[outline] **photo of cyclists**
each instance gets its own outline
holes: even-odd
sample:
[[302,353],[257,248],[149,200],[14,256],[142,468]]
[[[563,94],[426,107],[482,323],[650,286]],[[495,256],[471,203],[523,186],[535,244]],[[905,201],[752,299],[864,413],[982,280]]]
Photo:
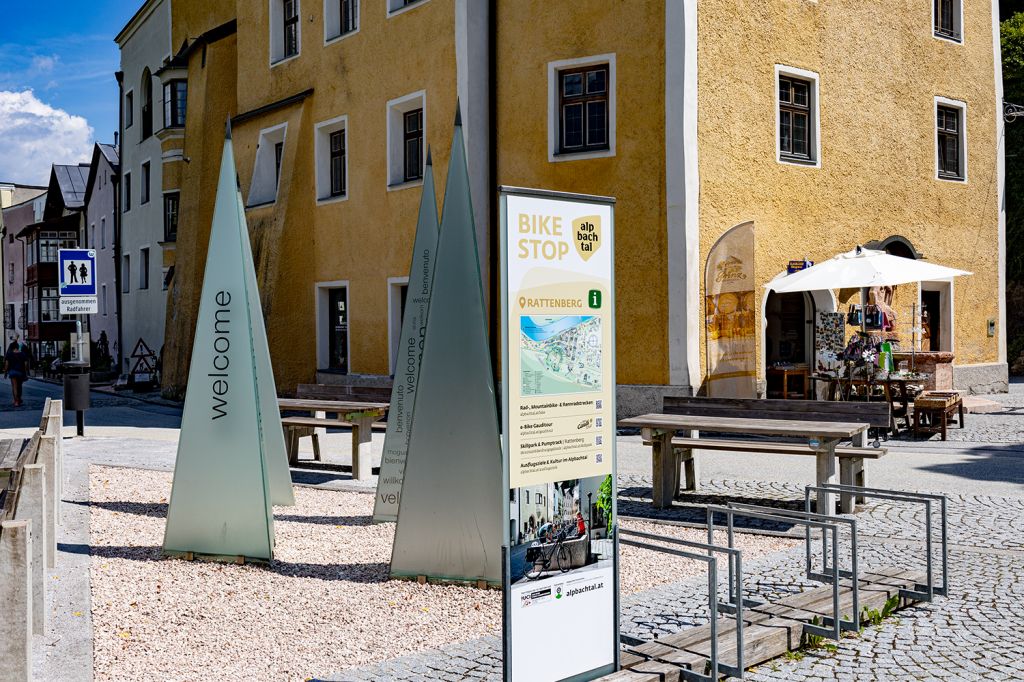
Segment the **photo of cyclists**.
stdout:
[[577,571],[610,565],[613,551],[613,543],[609,533],[610,507],[610,483],[605,476],[528,486],[515,489],[510,504],[511,577],[514,585]]

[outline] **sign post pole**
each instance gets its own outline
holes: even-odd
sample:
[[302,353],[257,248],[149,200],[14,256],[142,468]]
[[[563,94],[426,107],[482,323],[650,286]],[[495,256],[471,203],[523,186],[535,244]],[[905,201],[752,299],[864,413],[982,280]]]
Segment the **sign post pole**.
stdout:
[[59,288],[59,314],[75,316],[76,332],[71,340],[71,360],[63,365],[64,403],[65,409],[76,412],[76,432],[79,437],[84,436],[84,412],[89,406],[89,380],[90,370],[88,336],[83,328],[81,316],[98,313],[96,266],[96,251],[92,249],[58,249]]
[[505,679],[517,682],[529,680],[590,680],[615,671],[618,664],[618,565],[616,527],[616,448],[613,198],[504,187],[500,189],[502,308],[503,480],[509,497],[503,503],[505,516],[503,621]]

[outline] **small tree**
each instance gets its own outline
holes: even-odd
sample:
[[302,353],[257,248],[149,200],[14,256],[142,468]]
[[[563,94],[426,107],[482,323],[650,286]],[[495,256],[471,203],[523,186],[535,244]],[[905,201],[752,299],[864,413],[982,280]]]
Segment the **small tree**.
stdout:
[[601,485],[598,491],[598,495],[595,505],[602,511],[605,516],[609,532],[613,524],[613,487],[612,476],[608,475]]
[[[1024,297],[1024,118],[1005,125],[1005,150],[1006,172],[1005,200],[1006,210],[1006,261],[1007,299],[1018,300]],[[1004,96],[1005,101],[1017,104],[1024,104],[1024,12],[1017,12],[1001,23],[1001,42]],[[1017,305],[1007,305],[1007,349],[1011,370],[1021,371],[1024,354],[1024,312]],[[1018,366],[1014,369],[1015,360]]]

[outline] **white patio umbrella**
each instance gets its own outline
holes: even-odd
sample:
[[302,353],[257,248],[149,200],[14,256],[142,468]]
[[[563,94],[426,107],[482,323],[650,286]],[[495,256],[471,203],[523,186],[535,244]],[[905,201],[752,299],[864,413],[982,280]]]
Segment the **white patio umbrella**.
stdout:
[[[868,288],[879,286],[892,286],[923,281],[943,280],[973,273],[923,261],[891,255],[883,251],[871,250],[858,246],[853,250],[835,256],[829,260],[793,274],[782,277],[764,285],[778,293],[784,293],[846,288],[859,288],[862,310],[866,304]],[[866,315],[861,314],[861,331],[866,334]]]
[[829,260],[770,282],[764,286],[780,293],[845,288],[858,288],[865,289],[877,286],[890,286],[923,281],[942,280],[973,273],[923,261],[891,255],[883,251],[870,250],[859,246],[854,250],[834,256]]

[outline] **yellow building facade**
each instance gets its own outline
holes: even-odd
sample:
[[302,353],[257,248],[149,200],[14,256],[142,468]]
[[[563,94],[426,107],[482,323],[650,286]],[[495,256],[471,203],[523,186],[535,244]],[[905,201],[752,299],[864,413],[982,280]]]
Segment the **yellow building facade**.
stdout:
[[[369,381],[389,376],[419,204],[423,160],[430,143],[440,194],[443,190],[457,97],[480,67],[466,63],[469,39],[457,46],[456,23],[477,22],[472,6],[453,0],[430,0],[405,6],[400,3],[350,3],[357,13],[342,33],[338,16],[325,13],[325,4],[299,3],[289,46],[282,45],[284,3],[237,3],[236,12],[213,13],[204,3],[179,2],[175,5],[174,36],[188,62],[189,100],[180,235],[168,315],[168,344],[165,356],[165,392],[183,394],[214,198],[207,188],[218,170],[225,120],[231,118],[240,180],[245,200],[275,368],[282,393],[292,391],[297,383],[315,381],[319,369],[329,380],[357,373]],[[420,176],[407,180],[398,150],[404,149],[404,114],[420,112]],[[476,138],[485,134],[481,110],[467,102],[462,105],[473,165],[486,169]],[[332,195],[327,167],[333,132],[344,135],[343,190]],[[487,198],[481,198],[481,237],[485,238]]]
[[[977,391],[1006,390],[1001,76],[996,6],[989,2],[954,2],[953,35],[944,35],[933,14],[932,2],[740,2],[703,0],[697,12],[697,141],[700,176],[700,254],[733,225],[752,219],[756,225],[755,280],[759,287],[782,274],[790,260],[822,261],[858,245],[896,243],[898,256],[913,251],[933,262],[973,272],[952,282],[898,286],[893,306],[906,337],[913,305],[933,303],[938,348],[954,354],[954,386]],[[790,74],[812,85],[813,163],[788,163],[778,158],[777,119],[779,79]],[[937,167],[936,118],[938,109],[957,112],[962,147],[958,177],[940,177]],[[843,290],[819,297],[816,308],[847,310],[848,304],[859,300],[858,292]],[[766,340],[758,338],[759,369],[765,366]],[[767,291],[758,291],[758,302],[768,306]]]
[[[760,310],[755,372],[761,383],[780,354],[775,315],[795,302],[770,299],[765,285],[796,259],[819,261],[866,243],[974,272],[954,283],[898,287],[893,308],[927,303],[943,316],[943,342],[954,355],[957,386],[982,391],[1005,386],[1002,185],[998,33],[991,3],[963,0],[962,16],[939,27],[930,0],[896,0],[890,3],[694,0],[544,2],[540,0],[282,0],[212,4],[179,0],[172,7],[172,43],[188,81],[188,109],[178,175],[182,195],[163,364],[165,393],[182,396],[199,297],[225,121],[230,117],[278,385],[283,394],[308,381],[386,384],[391,367],[420,194],[414,168],[430,144],[440,197],[443,193],[456,100],[461,101],[485,286],[491,287],[496,238],[495,191],[499,184],[616,196],[617,361],[622,411],[657,408],[662,394],[702,391],[706,374],[703,271],[712,244],[734,224],[755,222],[754,279]],[[846,309],[855,291],[816,292],[782,317]],[[779,101],[791,82],[808,95],[796,103]],[[940,110],[957,124],[956,134],[936,129]],[[783,133],[780,118],[795,113],[806,123]]]

